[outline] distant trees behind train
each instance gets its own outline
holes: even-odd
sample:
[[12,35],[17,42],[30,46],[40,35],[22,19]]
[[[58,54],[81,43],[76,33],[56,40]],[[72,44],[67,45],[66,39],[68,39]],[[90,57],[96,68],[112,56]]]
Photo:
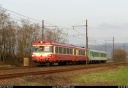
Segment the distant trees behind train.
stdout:
[[[20,63],[22,63],[24,57],[32,58],[31,57],[31,50],[32,42],[39,40],[42,40],[42,28],[41,23],[38,22],[34,23],[34,22],[27,19],[22,19],[20,20],[16,19],[12,19],[9,13],[0,6],[0,62],[9,62],[10,64],[14,64],[15,62]],[[62,30],[62,29],[54,27],[50,27],[50,28],[45,27],[44,34],[44,40],[48,40],[56,42],[64,43],[68,42],[67,35]],[[123,51],[119,51],[122,53],[118,53],[115,51],[114,50],[115,54],[115,55],[113,56],[118,58],[113,60],[117,61],[117,60],[119,61],[121,57],[121,55],[125,55],[126,58],[126,54],[122,54]]]
[[[32,43],[33,41],[42,40],[42,30],[41,23],[34,23],[27,19],[16,20],[11,18],[9,14],[9,13],[0,6],[0,62],[9,62],[10,64],[14,64],[15,62],[19,63],[22,62],[24,57],[31,57],[31,49]],[[67,41],[67,37],[66,39],[67,34],[64,34],[62,30],[62,29],[57,28],[53,27],[55,28],[45,28],[44,35],[44,39],[53,40],[55,42],[61,42],[63,43]]]
[[[111,55],[112,55],[112,60],[115,62],[126,62],[128,58],[127,57],[128,54],[125,50],[121,49],[114,49],[114,53],[113,51]],[[114,55],[113,56],[113,54],[114,54]]]

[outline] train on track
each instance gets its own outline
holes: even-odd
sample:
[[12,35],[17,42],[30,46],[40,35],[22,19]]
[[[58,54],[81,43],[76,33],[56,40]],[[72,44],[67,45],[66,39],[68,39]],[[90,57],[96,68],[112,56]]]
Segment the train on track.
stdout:
[[107,60],[107,53],[103,51],[101,51],[90,49],[87,50],[87,55],[86,57],[86,52],[85,48],[79,47],[72,45],[67,44],[57,43],[51,41],[45,40],[41,41],[37,41],[33,42],[32,47],[32,61],[36,63],[39,63],[43,65],[43,64],[50,65],[58,64],[59,65],[69,64],[84,63],[102,63],[100,62],[105,63]]

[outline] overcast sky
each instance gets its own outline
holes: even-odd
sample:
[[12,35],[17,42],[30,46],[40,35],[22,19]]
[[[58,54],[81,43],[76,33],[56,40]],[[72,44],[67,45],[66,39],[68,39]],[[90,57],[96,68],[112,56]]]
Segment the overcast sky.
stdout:
[[[89,43],[93,42],[93,40],[96,40],[97,43],[104,43],[106,39],[107,40],[112,40],[114,35],[115,41],[115,43],[127,43],[128,41],[128,0],[0,0],[2,7],[31,18],[36,19],[40,21],[43,20],[45,21],[45,25],[52,24],[62,27],[64,31],[66,31],[70,36],[69,41],[71,41],[70,43],[76,44],[83,43],[85,44],[85,27],[76,27],[74,31],[73,28],[70,26],[77,25],[85,25],[87,18],[88,24],[88,31]],[[109,41],[107,42],[111,42],[113,41]]]

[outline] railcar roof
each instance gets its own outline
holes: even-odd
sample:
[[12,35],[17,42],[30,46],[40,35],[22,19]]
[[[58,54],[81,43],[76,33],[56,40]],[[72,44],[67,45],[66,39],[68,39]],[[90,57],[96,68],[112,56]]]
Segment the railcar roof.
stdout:
[[[55,45],[59,46],[68,47],[79,49],[83,49],[84,51],[85,47],[80,47],[73,45],[62,43],[60,43],[52,42],[48,40],[44,40],[42,41],[41,39],[40,41],[36,41],[31,45],[37,45],[41,46],[46,45]],[[87,49],[95,52],[99,52],[106,53],[105,51],[101,51],[92,49]]]
[[[46,40],[42,41],[37,41],[32,44],[33,45],[41,45],[39,46],[43,45],[41,46],[46,45],[54,45],[67,47],[72,47],[72,48],[76,46],[68,44],[63,43],[59,43],[53,42]],[[42,42],[42,43],[41,44],[41,42]]]
[[95,52],[107,53],[104,51],[96,50],[92,49],[88,49]]

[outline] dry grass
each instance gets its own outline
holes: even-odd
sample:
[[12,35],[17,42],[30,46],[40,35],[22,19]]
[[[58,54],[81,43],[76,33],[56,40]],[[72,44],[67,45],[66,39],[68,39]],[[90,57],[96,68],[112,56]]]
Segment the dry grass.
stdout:
[[33,76],[35,75],[26,76],[18,78],[2,80],[0,80],[0,85],[10,85],[27,86],[63,86],[67,85],[68,86],[105,86],[103,85],[107,86],[122,85],[128,85],[128,78],[127,80],[128,76],[127,74],[128,72],[128,66],[122,66],[114,67],[116,66],[112,67],[114,66],[110,67],[103,67],[87,69],[74,71],[58,73],[43,75]]

